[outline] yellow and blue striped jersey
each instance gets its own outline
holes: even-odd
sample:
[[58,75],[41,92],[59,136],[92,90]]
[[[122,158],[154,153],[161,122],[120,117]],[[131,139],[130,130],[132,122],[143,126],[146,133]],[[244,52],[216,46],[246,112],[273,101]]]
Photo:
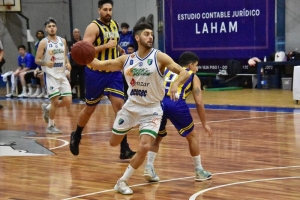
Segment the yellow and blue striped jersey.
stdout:
[[[179,98],[184,99],[186,99],[188,95],[189,95],[192,90],[194,74],[191,70],[184,67],[185,70],[191,75],[187,81],[183,84],[178,87],[178,91],[177,91],[179,95]],[[165,96],[170,96],[170,92],[169,90],[173,82],[178,78],[178,74],[174,73],[168,69],[166,69],[164,73],[165,75],[164,83],[165,87]]]
[[[115,41],[116,39],[117,45],[119,42],[119,32],[117,23],[113,20],[111,20],[109,25],[103,24],[100,20],[96,19],[91,22],[94,23],[98,26],[99,30],[99,35],[94,42],[94,46],[99,46],[108,43],[108,42],[112,37]],[[112,48],[106,49],[96,54],[95,57],[96,58],[100,60],[104,60],[113,59],[117,58],[119,56],[119,52],[117,46],[114,48]]]

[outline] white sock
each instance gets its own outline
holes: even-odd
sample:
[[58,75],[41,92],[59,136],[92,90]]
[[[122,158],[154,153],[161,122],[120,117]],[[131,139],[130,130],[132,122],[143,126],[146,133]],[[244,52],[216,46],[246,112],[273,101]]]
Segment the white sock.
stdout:
[[42,89],[42,93],[46,94],[44,93],[46,93],[44,86]]
[[23,91],[21,92],[26,93],[26,86],[22,87],[22,89]]
[[198,156],[191,157],[193,158],[193,162],[195,167],[195,170],[197,168],[201,168],[199,169],[203,170],[203,168],[201,164],[201,158],[199,154]]
[[125,181],[126,181],[134,174],[135,170],[133,167],[132,168],[130,164],[129,164],[126,170],[123,175],[120,179],[120,180]]
[[54,120],[53,118],[53,120],[49,118],[49,120],[48,127],[53,126],[55,125]]
[[29,94],[32,93],[32,87],[30,87],[29,86],[28,91]]
[[147,156],[147,164],[151,165],[152,167],[154,164],[154,163],[157,153],[156,152],[148,151]]

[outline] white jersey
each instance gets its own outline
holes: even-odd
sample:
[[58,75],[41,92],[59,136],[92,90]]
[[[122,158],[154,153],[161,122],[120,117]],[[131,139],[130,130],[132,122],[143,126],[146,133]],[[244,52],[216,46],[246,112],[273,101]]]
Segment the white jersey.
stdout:
[[65,76],[65,69],[66,71],[65,62],[65,46],[61,37],[57,36],[56,37],[56,42],[53,41],[48,39],[47,37],[42,40],[46,40],[46,46],[43,61],[46,62],[53,61],[54,63],[54,67],[52,68],[50,68],[46,66],[41,66],[43,71],[47,74],[51,75],[52,76],[57,79],[62,78],[60,77]]
[[128,96],[128,99],[137,104],[143,105],[147,105],[151,104],[158,103],[163,100],[164,94],[164,75],[160,71],[157,62],[157,54],[158,50],[152,48],[150,53],[144,58],[139,57],[136,52],[128,56],[128,57],[124,65],[124,74],[129,87],[127,92]]

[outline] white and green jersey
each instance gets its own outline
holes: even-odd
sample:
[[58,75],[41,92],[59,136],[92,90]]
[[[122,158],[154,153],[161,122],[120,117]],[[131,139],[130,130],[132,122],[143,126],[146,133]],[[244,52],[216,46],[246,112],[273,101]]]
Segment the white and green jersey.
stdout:
[[128,56],[128,57],[124,65],[124,74],[129,87],[127,91],[128,99],[137,104],[143,105],[147,105],[151,104],[158,103],[163,100],[164,94],[164,75],[160,72],[157,61],[157,54],[158,50],[152,48],[150,53],[144,58],[140,58],[136,52]]
[[57,79],[62,78],[60,77],[65,76],[65,69],[66,71],[65,62],[65,46],[61,37],[57,36],[56,37],[56,41],[53,41],[47,38],[47,37],[42,40],[46,40],[46,46],[44,55],[43,60],[45,62],[53,61],[54,63],[53,69],[46,66],[41,66],[43,71],[47,74],[52,76]]

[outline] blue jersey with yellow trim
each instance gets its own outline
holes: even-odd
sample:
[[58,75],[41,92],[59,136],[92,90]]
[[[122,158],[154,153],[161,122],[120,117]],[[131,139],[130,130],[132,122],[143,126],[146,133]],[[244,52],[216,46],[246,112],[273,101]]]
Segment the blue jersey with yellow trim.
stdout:
[[[177,91],[179,95],[179,98],[184,99],[189,95],[192,90],[192,86],[194,75],[193,71],[184,67],[184,68],[190,75],[189,79],[183,84],[178,87],[178,91]],[[178,74],[174,73],[168,69],[166,69],[164,73],[165,75],[164,83],[165,87],[165,96],[170,96],[170,92],[169,90],[173,82],[178,78]]]
[[[99,35],[94,42],[94,46],[99,46],[108,43],[108,42],[112,37],[115,41],[116,40],[117,45],[119,42],[119,32],[117,23],[113,20],[110,21],[109,25],[103,24],[100,20],[96,19],[91,22],[94,23],[98,26],[99,30]],[[95,57],[96,58],[100,60],[105,60],[118,58],[119,54],[117,46],[114,48],[109,48],[102,51],[96,54]]]

